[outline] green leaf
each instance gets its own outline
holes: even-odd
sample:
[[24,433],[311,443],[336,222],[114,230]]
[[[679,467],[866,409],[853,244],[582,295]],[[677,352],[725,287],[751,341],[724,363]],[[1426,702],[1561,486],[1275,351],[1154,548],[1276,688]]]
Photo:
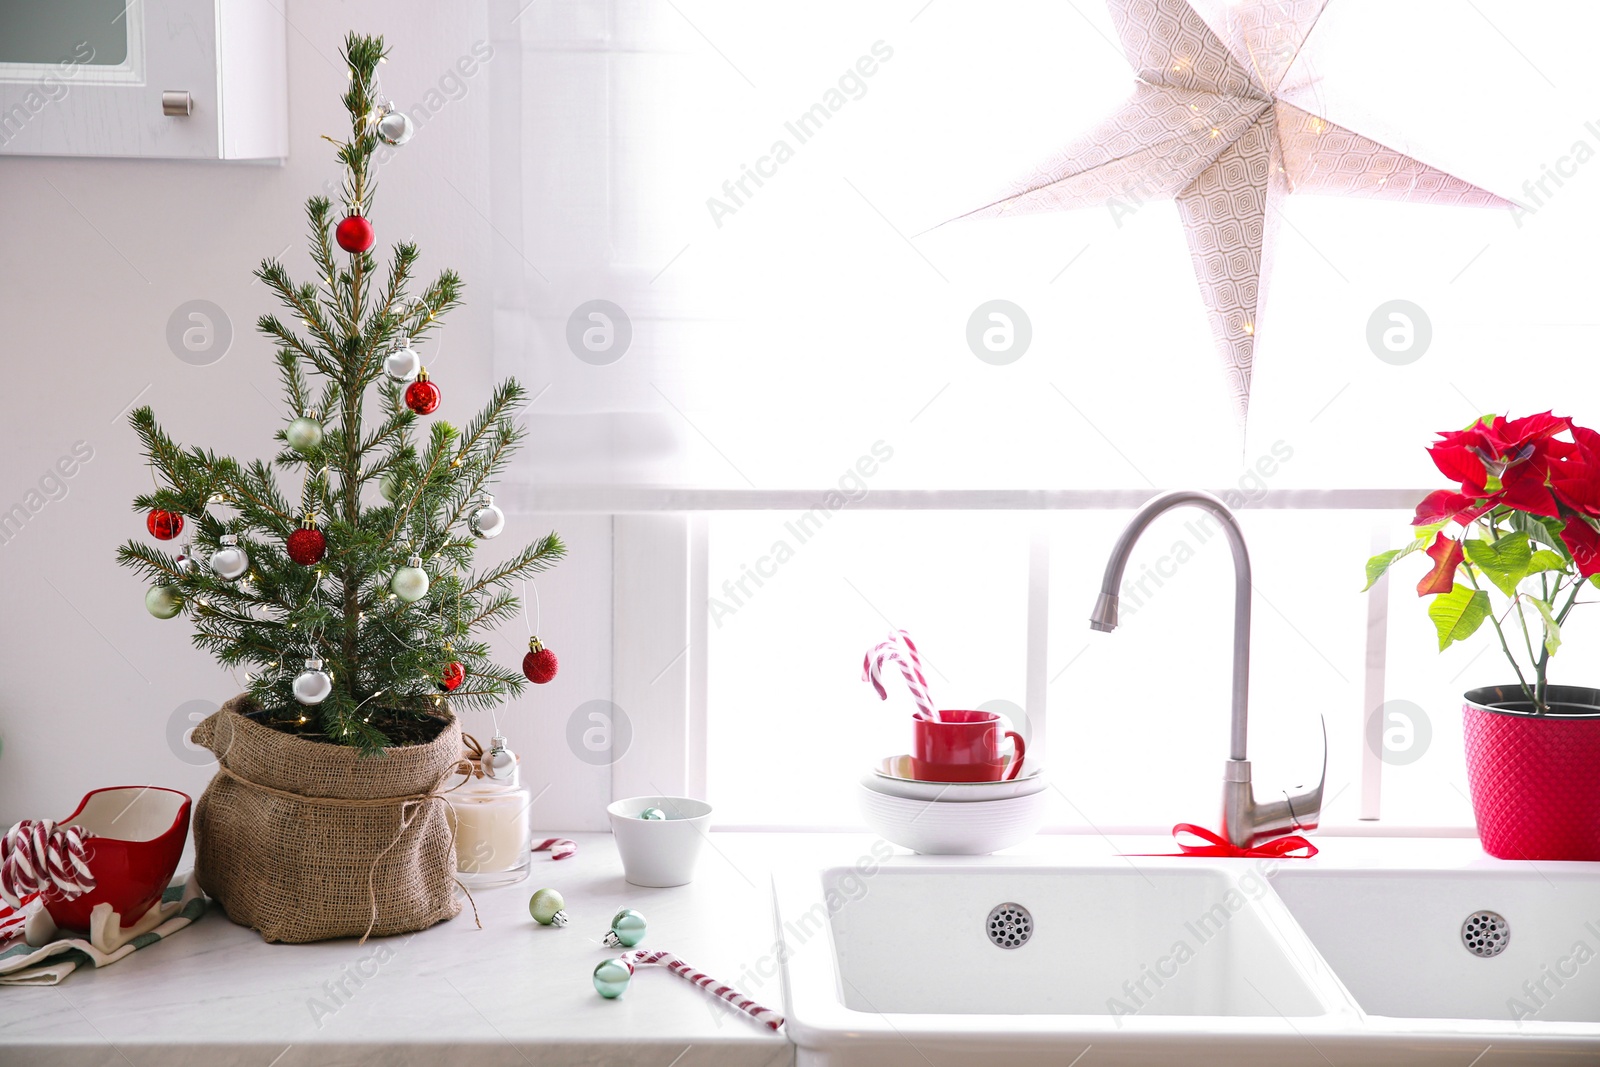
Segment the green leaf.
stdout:
[[1479,628],[1490,612],[1490,602],[1487,592],[1458,584],[1450,592],[1437,595],[1428,608],[1428,614],[1435,624],[1439,638],[1439,647],[1441,651],[1453,643],[1468,638]]
[[1532,542],[1548,546],[1564,559],[1570,559],[1570,554],[1559,534],[1564,524],[1559,520],[1545,518],[1518,511],[1513,511],[1506,517],[1513,530],[1526,534]]
[[1467,539],[1463,546],[1468,560],[1486,575],[1507,597],[1515,597],[1518,584],[1527,576],[1532,553],[1527,533],[1513,532],[1492,543],[1483,540]]
[[1556,621],[1552,605],[1542,599],[1530,596],[1526,598],[1531,601],[1542,616],[1544,624],[1544,644],[1547,651],[1550,655],[1555,655],[1561,644],[1561,633],[1559,625]]
[[1362,591],[1370,590],[1394,562],[1420,550],[1426,545],[1444,524],[1423,528],[1412,542],[1402,548],[1387,551],[1371,557],[1366,564],[1366,572],[1367,582]]
[[1527,570],[1530,575],[1550,571],[1565,571],[1567,562],[1557,553],[1547,549],[1539,549],[1532,553]]

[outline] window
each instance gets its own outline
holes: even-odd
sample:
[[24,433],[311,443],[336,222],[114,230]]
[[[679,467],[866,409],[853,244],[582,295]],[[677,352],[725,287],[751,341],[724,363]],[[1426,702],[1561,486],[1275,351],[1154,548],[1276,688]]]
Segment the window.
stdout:
[[[695,513],[686,620],[673,616],[689,647],[679,754],[729,824],[834,825],[856,821],[848,791],[870,760],[895,750],[898,711],[876,705],[853,665],[892,620],[924,641],[953,702],[1046,706],[1034,723],[1064,797],[1060,826],[1156,825],[1209,816],[1223,750],[1230,566],[1214,543],[1198,546],[1116,635],[1090,635],[1083,624],[1111,540],[1154,487],[1238,487],[1257,569],[1251,753],[1262,786],[1314,776],[1317,714],[1328,717],[1330,822],[1469,826],[1460,754],[1459,693],[1504,671],[1482,643],[1436,657],[1430,626],[1401,574],[1376,609],[1359,592],[1364,556],[1404,536],[1410,504],[1437,479],[1421,449],[1430,432],[1490,411],[1577,410],[1595,396],[1592,313],[1600,141],[1582,100],[1554,87],[1584,84],[1596,13],[1571,3],[1557,21],[1487,2],[1468,18],[1439,3],[1330,5],[1307,52],[1320,111],[1522,204],[1516,212],[1291,195],[1278,213],[1247,431],[1233,422],[1173,204],[955,222],[1123,100],[1132,80],[1106,11],[1094,4],[756,6],[723,3],[497,6],[495,232],[503,269],[496,292],[498,368],[543,387],[527,489],[542,510]],[[995,298],[1022,308],[1031,338],[1023,356],[1005,366],[982,360],[967,340],[973,312]],[[1366,340],[1381,306],[1401,298],[1422,309],[1428,346],[1412,364],[1385,363]],[[801,545],[787,527],[848,478],[862,487]],[[1367,742],[1372,710],[1395,746],[1428,730],[1421,758],[1380,757]],[[1194,515],[1150,531],[1134,567],[1156,564]],[[851,473],[878,449],[872,475]]]

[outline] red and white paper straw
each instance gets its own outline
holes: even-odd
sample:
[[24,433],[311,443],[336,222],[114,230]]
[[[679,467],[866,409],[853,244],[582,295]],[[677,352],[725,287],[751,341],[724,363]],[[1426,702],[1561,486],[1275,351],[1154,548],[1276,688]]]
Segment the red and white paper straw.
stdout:
[[784,1025],[786,1019],[779,1013],[762,1006],[732,988],[692,968],[669,951],[637,949],[619,958],[631,967],[638,965],[658,965],[665,966],[681,977],[704,989],[750,1016],[775,1032]]
[[533,843],[531,852],[550,851],[552,860],[557,861],[569,858],[577,853],[578,848],[577,843],[569,839],[557,838],[547,838]]
[[863,662],[863,680],[870,682],[881,699],[887,699],[887,690],[883,682],[885,664],[891,661],[896,662],[922,717],[936,721],[942,721],[928,691],[927,681],[922,671],[920,657],[914,643],[906,631],[899,629],[865,655]]

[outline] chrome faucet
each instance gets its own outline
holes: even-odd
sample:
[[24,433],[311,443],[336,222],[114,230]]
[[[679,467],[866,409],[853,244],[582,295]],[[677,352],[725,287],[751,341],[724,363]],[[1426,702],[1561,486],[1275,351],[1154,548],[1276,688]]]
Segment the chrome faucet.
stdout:
[[1199,490],[1179,490],[1156,495],[1139,510],[1116,542],[1104,573],[1102,587],[1090,619],[1091,629],[1108,633],[1118,626],[1119,593],[1126,563],[1142,533],[1156,517],[1178,506],[1195,506],[1218,518],[1231,548],[1235,570],[1230,756],[1224,767],[1222,833],[1230,843],[1243,848],[1298,830],[1314,830],[1319,824],[1326,773],[1327,746],[1325,721],[1323,725],[1323,770],[1317,786],[1309,791],[1263,802],[1257,800],[1251,782],[1251,765],[1247,757],[1248,693],[1252,587],[1250,557],[1236,517],[1219,498]]

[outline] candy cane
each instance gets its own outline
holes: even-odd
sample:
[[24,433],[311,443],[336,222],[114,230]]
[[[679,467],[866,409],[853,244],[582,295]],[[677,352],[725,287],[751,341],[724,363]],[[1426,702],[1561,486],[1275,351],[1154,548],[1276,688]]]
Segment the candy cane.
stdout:
[[780,1013],[764,1007],[730,987],[692,968],[668,951],[639,949],[624,955],[619,959],[632,970],[635,965],[660,965],[665,966],[681,977],[706,990],[752,1017],[762,1024],[775,1031],[784,1025],[785,1019]]
[[897,663],[922,716],[940,722],[940,716],[929,694],[927,682],[921,668],[920,656],[908,633],[902,630],[894,632],[865,656],[863,662],[863,680],[871,683],[881,699],[887,699],[887,691],[882,680],[885,663],[892,659]]
[[24,897],[52,890],[60,899],[69,900],[93,890],[97,882],[88,865],[88,855],[83,841],[92,835],[77,827],[58,828],[53,820],[21,820],[10,828],[0,842],[0,897],[13,909],[21,910]]
[[533,843],[532,852],[549,850],[553,861],[563,860],[576,854],[578,848],[577,843],[569,839],[557,838],[549,838]]

